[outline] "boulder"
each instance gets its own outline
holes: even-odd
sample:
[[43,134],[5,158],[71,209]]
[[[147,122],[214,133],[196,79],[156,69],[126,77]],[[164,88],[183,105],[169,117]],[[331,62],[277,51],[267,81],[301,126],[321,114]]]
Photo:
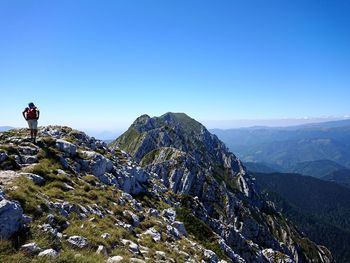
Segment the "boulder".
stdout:
[[122,199],[130,201],[135,199],[128,193],[124,192],[123,192],[122,191],[121,197]]
[[19,173],[20,176],[24,176],[33,181],[35,184],[40,185],[44,183],[45,181],[45,179],[41,176],[36,174],[30,173]]
[[207,261],[206,262],[212,263],[216,263],[218,262],[218,258],[216,254],[213,251],[205,249],[204,252],[204,256]]
[[24,164],[33,164],[38,162],[38,160],[37,156],[25,155],[21,155],[21,163]]
[[152,227],[152,228],[149,229],[145,231],[142,235],[148,235],[152,237],[152,238],[155,242],[159,242],[161,239],[161,235],[156,229]]
[[121,256],[114,256],[109,258],[108,257],[107,263],[117,263],[123,261],[124,258]]
[[67,241],[68,242],[72,245],[79,248],[83,248],[87,247],[89,243],[88,244],[88,240],[84,237],[80,236],[72,236],[68,238]]
[[32,255],[35,254],[36,254],[43,250],[34,242],[32,243],[28,243],[24,245],[21,246],[21,250],[28,254]]
[[160,217],[160,212],[156,209],[152,208],[151,207],[148,211],[149,216],[158,217],[156,218]]
[[129,244],[129,251],[130,251],[135,254],[140,254],[139,246],[135,243],[133,243],[133,242]]
[[169,225],[166,226],[167,230],[167,234],[172,237],[178,240],[179,239],[181,239],[181,236],[178,230],[175,228]]
[[69,142],[62,139],[58,139],[57,141],[56,139],[56,146],[59,150],[64,152],[67,156],[72,156],[76,155],[76,153],[77,147],[73,144]]
[[8,157],[8,155],[6,153],[2,152],[0,152],[0,163],[1,163],[7,159]]
[[38,254],[38,257],[44,257],[53,258],[57,258],[59,254],[56,250],[52,249],[47,249],[43,251]]
[[172,223],[172,227],[176,228],[179,232],[182,235],[186,237],[189,235],[187,233],[185,227],[183,223],[179,221],[176,221]]
[[129,217],[127,216],[131,217],[132,221],[132,225],[133,227],[137,227],[140,223],[140,219],[139,216],[128,210],[127,210],[123,212],[123,214],[125,217]]
[[102,246],[104,245],[99,245],[96,251],[97,254],[100,254],[106,257],[108,256],[108,253],[106,247]]
[[141,254],[140,249],[139,251],[139,246],[137,244],[130,240],[124,239],[121,240],[121,241],[123,245],[127,246],[128,244],[129,251],[135,254]]
[[15,202],[4,199],[3,198],[0,202],[0,239],[7,239],[9,238],[16,232],[21,228],[22,224],[23,210],[18,202]]
[[36,148],[35,148],[28,146],[20,146],[19,148],[18,146],[18,150],[21,154],[28,155],[36,155],[38,153],[38,149]]
[[101,177],[104,173],[109,172],[113,169],[113,162],[101,154],[91,151],[83,151],[82,153],[88,160],[88,166],[87,168],[91,173],[97,177]]
[[169,209],[164,209],[162,213],[162,215],[168,219],[172,222],[174,222],[176,219],[176,212],[174,208],[167,208]]

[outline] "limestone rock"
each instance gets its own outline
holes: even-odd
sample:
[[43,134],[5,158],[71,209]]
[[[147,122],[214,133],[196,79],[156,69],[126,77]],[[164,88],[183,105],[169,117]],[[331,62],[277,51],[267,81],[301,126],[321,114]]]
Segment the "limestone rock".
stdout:
[[140,224],[140,220],[139,216],[138,216],[132,212],[128,210],[127,210],[123,212],[123,215],[127,217],[131,217],[132,221],[133,221],[132,223],[133,227],[135,227],[139,225]]
[[24,176],[32,180],[35,184],[40,185],[44,183],[45,181],[45,179],[41,176],[36,174],[30,173],[19,173],[20,176]]
[[56,250],[52,249],[47,249],[43,251],[38,254],[38,257],[45,257],[52,258],[56,258],[60,255],[59,254]]
[[155,242],[159,242],[161,239],[161,235],[156,229],[152,227],[152,228],[149,229],[145,231],[142,235],[148,235],[152,237],[152,238]]
[[146,261],[136,258],[130,258],[129,262],[132,263],[146,263]]
[[130,240],[122,239],[121,241],[123,244],[128,246],[129,251],[135,254],[141,254],[140,250],[138,245]]
[[43,250],[34,242],[32,243],[28,243],[24,245],[21,246],[21,250],[28,254],[36,254]]
[[11,201],[4,199],[3,198],[0,202],[0,238],[7,239],[9,238],[16,232],[21,228],[22,224],[23,209],[21,207],[19,203]]
[[21,146],[17,148],[19,149],[18,150],[21,154],[25,155],[29,155],[33,156],[37,154],[38,153],[38,149],[37,147],[25,146]]
[[181,236],[179,232],[176,228],[171,226],[172,225],[168,225],[166,226],[167,230],[167,234],[176,239],[176,240],[181,239]]
[[21,155],[20,160],[21,158],[21,163],[24,164],[33,164],[38,162],[38,160],[37,156],[25,155]]
[[106,257],[108,256],[107,250],[106,247],[102,246],[104,245],[99,245],[96,251],[97,254],[101,254]]
[[160,213],[157,209],[151,208],[150,208],[148,212],[149,215],[154,217],[158,217],[156,218],[160,217]]
[[188,235],[186,231],[185,227],[183,223],[179,221],[176,221],[172,223],[172,227],[176,228],[179,232],[182,235],[186,237],[188,237]]
[[162,213],[162,215],[168,219],[172,222],[174,222],[176,219],[176,212],[174,208],[167,208],[169,209],[164,209]]
[[68,242],[72,245],[79,248],[83,248],[87,247],[89,243],[88,244],[88,240],[84,237],[80,236],[72,236],[68,238],[67,241]]
[[121,256],[114,256],[109,258],[108,257],[107,263],[117,263],[123,261],[124,258]]
[[0,152],[0,164],[7,159],[8,159],[8,155],[4,152]]
[[204,252],[204,256],[208,261],[210,263],[216,263],[218,262],[218,258],[216,254],[213,251],[205,249]]
[[56,147],[60,150],[64,152],[67,156],[72,156],[76,155],[77,148],[76,145],[73,144],[62,139],[58,139],[57,141],[56,139]]
[[109,179],[104,176],[105,173],[109,173],[113,168],[113,164],[112,161],[105,157],[101,154],[91,151],[83,151],[82,153],[87,159],[87,167],[83,168],[94,175],[99,178],[102,182],[107,183],[109,183]]

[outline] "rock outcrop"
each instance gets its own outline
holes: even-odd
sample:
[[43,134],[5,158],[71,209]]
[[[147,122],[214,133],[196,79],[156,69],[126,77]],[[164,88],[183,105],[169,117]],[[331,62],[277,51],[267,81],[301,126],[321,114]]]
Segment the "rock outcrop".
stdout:
[[3,198],[0,202],[0,239],[5,239],[9,238],[19,230],[22,226],[23,214],[23,210],[19,203],[17,202],[7,200]]

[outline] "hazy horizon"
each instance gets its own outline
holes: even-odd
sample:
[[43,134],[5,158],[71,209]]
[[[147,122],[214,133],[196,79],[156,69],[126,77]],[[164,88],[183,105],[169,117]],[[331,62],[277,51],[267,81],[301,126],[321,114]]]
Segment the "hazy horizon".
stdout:
[[[230,129],[249,128],[258,126],[267,127],[289,127],[307,124],[319,123],[350,119],[349,114],[344,116],[332,116],[310,117],[289,118],[273,119],[242,119],[220,120],[196,120],[201,123],[208,129],[212,130],[217,129],[224,129],[222,130]],[[85,132],[89,135],[101,139],[106,140],[113,139],[120,135],[128,129],[135,119],[127,123],[127,125],[123,127],[112,127],[108,129],[104,128],[90,128],[80,127],[57,123],[48,123],[40,124],[40,126],[55,125],[59,125],[68,126]],[[26,124],[23,120],[23,125],[17,126],[6,124],[1,124],[0,122],[0,127],[8,127],[19,128],[26,127]],[[156,117],[155,115],[150,117]]]

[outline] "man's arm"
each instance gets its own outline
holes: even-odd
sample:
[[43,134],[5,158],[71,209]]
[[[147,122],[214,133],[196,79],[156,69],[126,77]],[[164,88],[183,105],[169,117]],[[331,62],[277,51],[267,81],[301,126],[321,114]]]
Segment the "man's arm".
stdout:
[[22,114],[25,120],[26,119],[27,121],[26,114],[26,108],[22,113]]
[[37,119],[39,119],[40,115],[40,111],[38,109],[37,111]]

